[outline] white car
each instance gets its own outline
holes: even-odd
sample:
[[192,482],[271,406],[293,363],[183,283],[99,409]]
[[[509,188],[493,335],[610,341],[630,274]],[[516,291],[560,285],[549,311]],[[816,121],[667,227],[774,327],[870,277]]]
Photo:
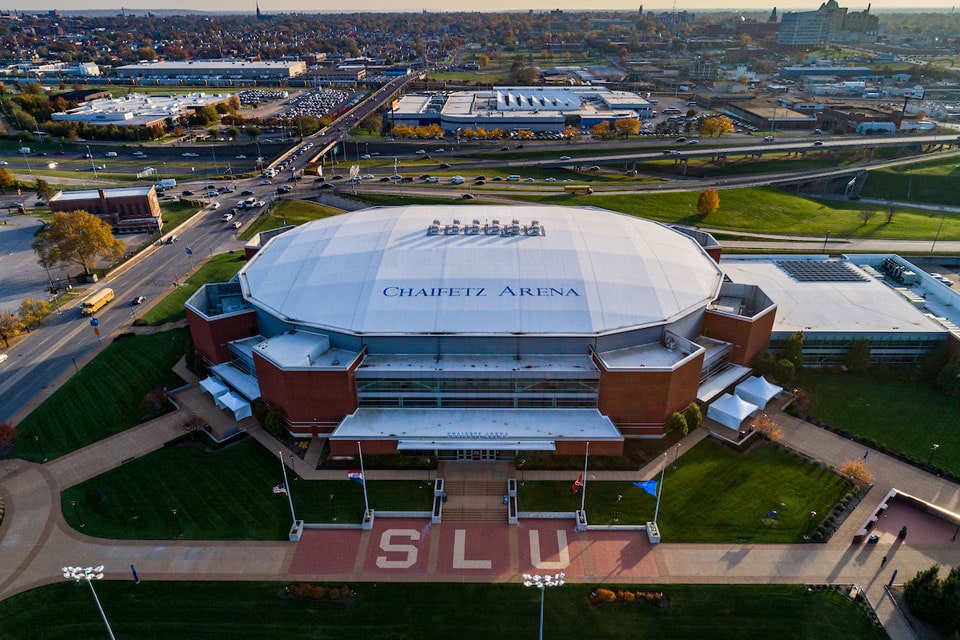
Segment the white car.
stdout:
[[268,179],[264,179],[259,183],[262,185],[268,185],[272,184],[272,181]]
[[0,161],[0,166],[8,166],[9,164],[9,162],[5,161]]
[[422,149],[415,151],[416,156],[417,155],[425,155],[426,153],[426,151]]
[[372,174],[366,174],[362,176],[363,181],[364,180],[371,180],[375,179],[375,176]]
[[221,219],[228,222],[232,220],[234,216],[233,215],[233,214],[228,212],[222,215]]
[[364,160],[368,160],[372,157],[368,154],[364,154],[360,156],[360,159]]
[[220,208],[220,204],[219,202],[215,202],[210,205],[211,209],[215,210]]
[[104,156],[107,157],[117,157],[118,155],[118,153],[113,151],[107,151],[109,152],[105,152]]
[[235,159],[245,159],[248,157],[245,155],[242,154],[235,156]]
[[242,224],[239,220],[234,222],[233,223],[233,227],[237,229],[239,229],[242,225]]
[[182,152],[182,157],[193,157],[191,158],[199,157],[199,154],[191,152],[184,152],[183,154]]
[[558,181],[557,180],[557,179],[553,177],[549,177],[545,179],[545,182],[550,182],[550,183]]
[[560,156],[559,160],[563,161],[567,161],[571,159],[570,156],[562,155],[564,156]]
[[1,363],[5,362],[8,358],[8,354],[0,354],[0,363]]

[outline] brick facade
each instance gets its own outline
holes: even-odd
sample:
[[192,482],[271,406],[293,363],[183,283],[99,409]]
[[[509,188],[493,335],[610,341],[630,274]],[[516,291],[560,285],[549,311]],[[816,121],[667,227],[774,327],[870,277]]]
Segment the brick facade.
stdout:
[[258,326],[255,312],[253,310],[208,320],[187,307],[186,314],[195,348],[209,364],[220,364],[231,360],[228,344],[231,341],[249,337],[258,334]]
[[752,318],[717,312],[709,310],[705,312],[702,333],[705,336],[729,342],[733,345],[729,359],[732,363],[748,366],[754,357],[768,348],[776,313],[776,306],[771,306],[756,317]]
[[[69,212],[83,210],[96,216],[111,226],[113,234],[149,232],[159,232],[162,228],[161,210],[155,189],[151,186],[149,190],[141,189],[101,189],[97,191],[75,193],[66,198],[52,197],[48,204],[53,212]],[[139,194],[130,193],[134,191],[147,191]],[[87,193],[90,197],[77,197]]]

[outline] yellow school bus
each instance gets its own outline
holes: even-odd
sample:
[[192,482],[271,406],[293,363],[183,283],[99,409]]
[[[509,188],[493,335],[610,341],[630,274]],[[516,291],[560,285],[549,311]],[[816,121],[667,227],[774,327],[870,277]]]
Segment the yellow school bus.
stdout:
[[88,316],[92,315],[116,297],[112,288],[104,288],[94,294],[81,303],[81,315]]
[[590,186],[584,185],[565,185],[564,191],[569,194],[592,194],[593,190]]

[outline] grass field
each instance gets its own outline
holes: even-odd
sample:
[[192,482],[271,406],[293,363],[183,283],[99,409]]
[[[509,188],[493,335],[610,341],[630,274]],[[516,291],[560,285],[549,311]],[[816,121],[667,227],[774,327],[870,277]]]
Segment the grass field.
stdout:
[[[886,224],[884,208],[871,207],[878,214],[864,226],[857,213],[867,207],[856,202],[820,201],[769,188],[719,190],[720,209],[707,217],[696,213],[697,192],[683,193],[606,195],[596,192],[584,201],[594,206],[662,221],[748,232],[804,235],[822,238],[828,229],[833,237],[855,237],[901,239],[934,239],[940,224],[942,211],[897,210],[891,223]],[[960,214],[947,212],[940,239],[960,240]],[[534,196],[517,194],[517,199],[560,205],[569,204],[569,197],[564,195]]]
[[[172,447],[159,450],[64,491],[60,496],[63,515],[71,526],[78,529],[82,518],[84,534],[98,537],[122,539],[171,539],[179,537],[178,520],[185,539],[222,539],[285,540],[292,522],[286,495],[272,493],[272,487],[283,480],[277,454],[266,450],[255,440],[249,438],[214,453],[191,447]],[[290,490],[298,518],[311,522],[361,523],[364,507],[361,485],[346,479],[335,481],[307,481],[299,479],[288,471]],[[376,509],[429,511],[432,507],[432,484],[421,481],[367,482],[367,489],[371,507]],[[172,508],[177,508],[177,520],[172,515]]]
[[275,207],[260,214],[241,234],[241,239],[248,240],[258,233],[280,227],[286,224],[299,225],[312,220],[338,215],[342,211],[304,200],[283,200]]
[[[673,470],[674,452],[669,453],[658,524],[666,542],[733,542],[747,536],[760,543],[799,543],[811,531],[810,510],[825,515],[849,489],[848,483],[841,478],[773,447],[758,447],[746,454],[708,438],[678,458],[677,469]],[[640,524],[652,520],[656,499],[628,482],[587,482],[586,509],[590,524],[609,524],[617,514],[621,524]],[[570,511],[579,508],[581,496],[571,492],[571,482],[526,482],[519,492],[519,510]],[[772,509],[779,513],[774,522],[764,517]],[[618,506],[617,495],[624,496]]]
[[893,167],[870,172],[862,192],[864,197],[954,206],[960,206],[960,159],[953,158],[914,164],[907,167]]
[[[129,580],[97,582],[96,590],[116,637],[146,640],[218,639],[247,640],[286,640],[290,638],[388,638],[392,640],[477,639],[528,640],[538,634],[539,593],[520,584],[422,583],[349,583],[357,596],[343,601],[296,600],[282,597],[283,587],[298,583],[239,582],[135,582]],[[778,632],[792,639],[831,640],[879,640],[888,636],[873,625],[862,608],[837,591],[809,591],[798,585],[629,585],[631,590],[663,592],[670,604],[664,609],[646,603],[594,605],[587,598],[597,585],[569,583],[545,593],[544,636],[558,640],[589,638],[599,640],[633,639],[686,640],[695,638],[759,640]],[[22,593],[1,602],[2,639],[68,640],[105,637],[105,630],[88,587],[64,581]]]
[[199,207],[187,201],[179,200],[177,201],[160,203],[163,221],[164,221],[164,232],[168,233],[197,213]]
[[174,289],[135,322],[139,325],[160,325],[185,319],[184,305],[187,299],[195,293],[201,285],[212,282],[225,282],[234,276],[245,263],[243,253],[220,253],[209,260],[184,282]]
[[813,398],[810,415],[832,426],[870,439],[924,462],[931,458],[931,448],[934,443],[940,445],[932,457],[931,463],[960,476],[960,398],[948,397],[928,383],[900,379],[890,380],[805,370],[798,375],[797,385],[807,390]]
[[[53,459],[139,424],[150,412],[144,401],[147,394],[156,389],[179,386],[182,382],[170,369],[184,353],[186,333],[183,329],[112,341],[90,362],[17,425],[18,437],[11,456],[33,461],[42,461],[41,446],[45,457]],[[61,366],[71,367],[69,360]]]

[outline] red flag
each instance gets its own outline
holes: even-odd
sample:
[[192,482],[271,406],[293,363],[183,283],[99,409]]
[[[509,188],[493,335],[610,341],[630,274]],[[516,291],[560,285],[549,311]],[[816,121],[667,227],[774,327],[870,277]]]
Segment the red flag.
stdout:
[[577,494],[578,488],[583,487],[583,474],[580,474],[578,478],[572,485],[572,492]]

